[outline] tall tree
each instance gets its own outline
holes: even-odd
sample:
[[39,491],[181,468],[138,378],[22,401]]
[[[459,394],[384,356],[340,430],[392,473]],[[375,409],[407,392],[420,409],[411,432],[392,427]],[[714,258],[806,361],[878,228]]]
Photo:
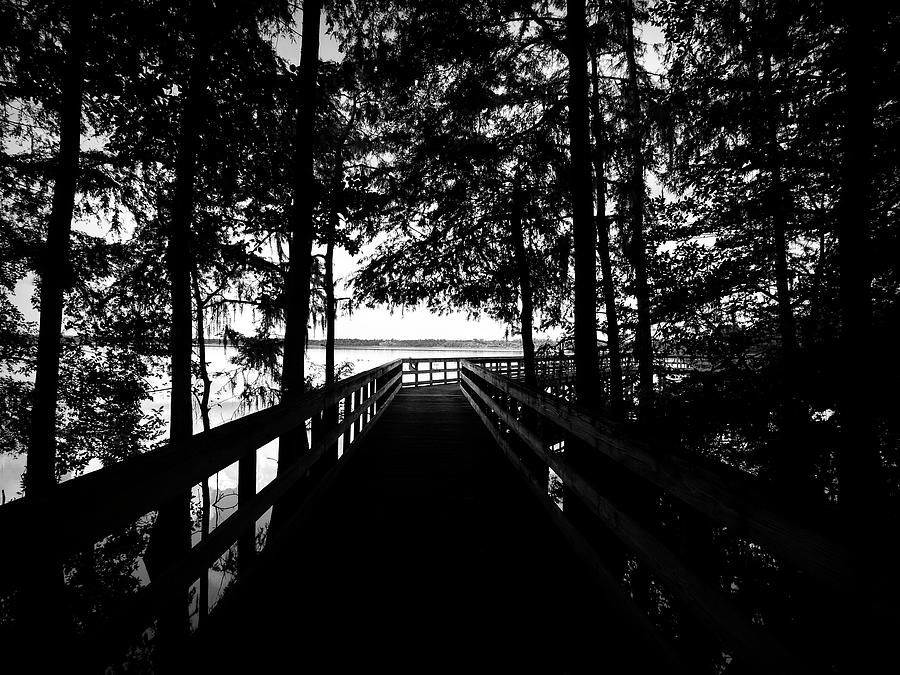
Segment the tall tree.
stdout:
[[848,8],[845,14],[846,28],[845,46],[846,110],[843,144],[843,172],[840,198],[838,204],[838,231],[840,276],[841,354],[839,411],[841,416],[841,446],[838,457],[841,502],[849,522],[856,524],[879,519],[884,493],[874,420],[875,383],[869,368],[859,368],[858,357],[867,350],[872,328],[871,274],[866,263],[870,257],[870,222],[872,206],[873,144],[874,128],[873,42],[872,15]]
[[[64,294],[72,282],[72,268],[70,260],[70,234],[79,174],[82,117],[83,71],[88,32],[91,19],[90,7],[74,1],[68,4],[68,31],[64,39],[65,62],[61,85],[62,97],[59,114],[59,147],[56,163],[52,207],[47,230],[47,239],[39,270],[41,281],[39,337],[26,476],[26,496],[37,499],[49,496],[56,483],[57,415]],[[33,567],[24,602],[26,631],[39,631],[44,623],[55,640],[61,641],[60,649],[65,649],[71,629],[59,600],[63,586],[63,571],[53,559],[51,550],[42,551],[41,563]],[[57,661],[56,652],[33,653],[37,667],[52,667]]]
[[[193,408],[192,385],[193,326],[191,277],[193,266],[191,250],[191,234],[195,202],[195,184],[197,169],[197,139],[201,129],[211,37],[208,30],[210,6],[204,0],[192,0],[190,24],[192,50],[187,85],[181,101],[180,124],[175,170],[174,196],[168,235],[167,260],[171,290],[172,315],[170,333],[171,385],[170,442],[182,442],[193,436]],[[152,577],[190,551],[190,492],[177,496],[159,508],[148,558],[148,570]],[[188,613],[189,597],[186,590],[182,595],[174,595],[161,612],[159,620],[159,661],[162,668],[172,668],[177,661],[178,645],[189,635]]]
[[596,225],[598,237],[598,251],[602,280],[602,293],[606,317],[607,347],[609,363],[609,411],[612,418],[617,421],[623,421],[625,414],[621,344],[615,282],[611,257],[609,228],[610,224],[607,215],[607,180],[606,169],[607,159],[605,125],[600,106],[599,76],[597,58],[598,45],[591,43],[591,130],[593,138],[592,163],[593,161],[596,198]]
[[83,69],[87,31],[90,24],[90,7],[74,1],[69,4],[69,30],[65,39],[66,59],[62,85],[62,99],[60,111],[60,136],[52,208],[48,225],[47,243],[41,266],[41,305],[38,354],[31,422],[31,439],[28,454],[26,494],[34,497],[45,496],[56,483],[55,463],[56,453],[56,423],[64,291],[71,282],[71,263],[69,257],[69,240],[78,178],[82,115]]
[[523,194],[518,173],[514,178],[509,221],[509,228],[518,275],[521,308],[520,313],[520,321],[523,351],[523,359],[525,382],[534,387],[538,386],[535,362],[535,352],[533,330],[534,308],[530,264],[524,234],[522,207]]
[[595,410],[600,401],[596,322],[596,222],[593,216],[593,197],[591,173],[588,88],[586,63],[587,55],[586,12],[584,0],[569,0],[566,5],[566,50],[568,61],[567,101],[569,126],[569,150],[571,165],[571,188],[575,281],[574,308],[574,343],[576,376],[575,385],[578,404],[587,410]]
[[[327,222],[327,229],[325,234],[326,248],[324,263],[326,342],[325,387],[331,387],[335,382],[335,350],[337,307],[335,295],[334,264],[334,252],[344,196],[344,162],[343,147],[353,123],[352,116],[345,133],[338,139],[334,154],[333,179],[331,189],[331,207]],[[326,429],[333,427],[338,422],[338,406],[335,405],[324,411],[323,422]],[[337,461],[337,444],[330,449],[327,462]]]
[[813,468],[803,431],[804,413],[799,397],[799,375],[797,367],[798,344],[790,281],[791,273],[788,256],[788,234],[790,214],[789,194],[785,184],[779,133],[783,122],[780,103],[773,82],[773,53],[778,34],[779,3],[760,2],[757,8],[757,15],[760,65],[759,90],[761,117],[758,138],[764,147],[762,151],[768,176],[767,209],[771,219],[772,251],[781,351],[779,371],[781,375],[779,421],[780,433],[779,446],[775,452],[778,478],[789,492],[798,496],[802,491],[805,501],[813,498],[811,485]]
[[637,325],[635,335],[635,353],[639,371],[638,410],[641,421],[648,422],[653,415],[654,399],[652,330],[651,321],[651,298],[648,277],[645,229],[645,166],[643,154],[644,125],[644,115],[642,111],[637,62],[637,43],[635,37],[636,18],[634,0],[625,0],[625,43],[624,48],[627,66],[627,85],[626,94],[629,122],[628,138],[631,158],[631,171],[628,181],[630,216],[630,238],[627,249],[628,257],[634,272],[637,309]]
[[[310,306],[310,280],[312,265],[312,248],[314,237],[314,213],[316,202],[317,188],[314,170],[314,142],[316,111],[318,94],[317,79],[319,68],[319,31],[322,7],[321,0],[307,0],[303,7],[302,30],[298,88],[296,93],[297,109],[294,156],[295,168],[286,290],[284,345],[281,384],[283,399],[302,395],[305,388],[304,362]],[[308,448],[305,428],[279,437],[278,473],[282,475]],[[283,512],[273,513],[272,526],[277,528],[283,521]]]

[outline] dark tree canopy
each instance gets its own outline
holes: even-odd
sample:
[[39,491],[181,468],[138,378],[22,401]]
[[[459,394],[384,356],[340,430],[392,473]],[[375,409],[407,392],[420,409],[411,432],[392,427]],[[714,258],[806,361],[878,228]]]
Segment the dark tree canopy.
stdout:
[[[29,466],[16,499],[52,494],[58,483],[214,427],[215,406],[232,399],[241,414],[298,398],[323,382],[329,387],[353,369],[336,361],[335,332],[345,314],[363,305],[490,317],[522,339],[526,385],[539,388],[536,359],[545,353],[572,356],[576,366],[566,405],[699,461],[716,460],[753,477],[802,510],[833,509],[843,518],[844,535],[863,559],[881,557],[880,541],[897,527],[900,474],[896,339],[900,324],[900,141],[900,12],[895,8],[781,0],[497,0],[424,3],[410,0],[192,1],[0,0],[0,457]],[[162,509],[154,527],[142,521],[60,568],[43,569],[83,627],[102,621],[106,604],[137,590],[138,557],[164,562],[195,533],[207,539],[220,492],[206,484]],[[740,541],[723,547],[709,567],[743,607],[785,630],[814,611],[803,579]],[[603,488],[658,530],[712,542],[721,532],[609,470]],[[664,631],[688,643],[695,625],[649,580],[643,567],[611,545],[613,575]],[[278,472],[285,473],[309,448],[303,430],[282,437]],[[328,352],[324,377],[309,369],[308,336],[321,326]],[[723,652],[706,649],[695,660],[699,672],[737,672]],[[36,595],[0,604],[0,630]],[[559,442],[586,465],[596,460],[561,429]],[[207,348],[215,340],[231,349],[227,368],[212,364]],[[186,631],[181,607],[159,631]],[[575,520],[582,517],[566,492],[560,500]],[[326,424],[348,413],[329,403]],[[27,321],[22,301],[30,302],[40,319]],[[338,269],[343,253],[354,259],[353,271]],[[669,366],[679,358],[693,365],[678,374]],[[336,60],[326,60],[322,46],[339,47]]]

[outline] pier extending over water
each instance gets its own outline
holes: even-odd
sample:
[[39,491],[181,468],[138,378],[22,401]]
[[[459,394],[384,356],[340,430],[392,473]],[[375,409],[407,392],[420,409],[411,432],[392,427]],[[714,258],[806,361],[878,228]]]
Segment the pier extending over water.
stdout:
[[[562,673],[647,667],[689,672],[692,649],[718,650],[741,663],[747,672],[805,672],[815,663],[803,638],[824,623],[849,631],[845,611],[877,613],[860,594],[849,551],[838,542],[830,513],[797,513],[754,477],[638,439],[628,429],[574,407],[568,399],[572,362],[564,357],[538,361],[538,388],[524,385],[520,358],[444,358],[396,360],[196,436],[62,484],[50,500],[18,500],[0,509],[0,527],[26,554],[0,557],[0,580],[33,579],[36,561],[61,560],[181,496],[225,467],[239,462],[238,509],[180,557],[153,561],[151,584],[118,609],[105,631],[75,638],[72,660],[98,669],[117,660],[147,627],[156,626],[161,652],[198,665],[222,656],[226,670],[245,664],[274,667],[292,658],[317,670],[342,671],[361,666],[420,672],[520,669]],[[672,538],[689,530],[654,523],[653,503],[676,502],[684,520],[762,548],[831,602],[790,640],[747,615],[724,581],[712,575],[702,555],[717,542]],[[237,581],[195,631],[165,631],[165,621],[181,614],[187,626],[187,590],[229,551],[237,554]],[[648,575],[691,623],[675,642],[660,629],[643,601],[620,584],[622,570]],[[257,450],[277,437],[303,450],[268,485],[256,490]],[[271,507],[275,513],[263,546],[257,530]],[[41,526],[64,512],[64,524],[49,536]]]

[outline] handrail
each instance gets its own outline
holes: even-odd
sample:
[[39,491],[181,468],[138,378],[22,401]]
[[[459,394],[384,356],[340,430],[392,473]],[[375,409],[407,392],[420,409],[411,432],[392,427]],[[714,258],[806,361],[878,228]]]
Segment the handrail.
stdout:
[[[692,461],[672,451],[661,452],[625,433],[620,427],[585,415],[564,401],[524,385],[467,360],[461,363],[463,392],[504,451],[521,472],[529,465],[518,456],[511,439],[528,448],[538,460],[552,469],[566,487],[628,547],[709,630],[762,670],[770,672],[801,668],[795,657],[738,611],[720,590],[692,571],[684,562],[651,532],[599,492],[566,455],[549,449],[562,433],[580,441],[637,476],[653,484],[740,536],[756,542],[848,597],[856,591],[847,550],[796,517],[786,516],[772,508],[773,496],[752,477],[743,476],[725,466]],[[558,430],[552,440],[548,440],[547,427]]]
[[[575,357],[571,354],[535,356],[535,370],[539,383],[563,383],[574,378],[575,368]],[[654,356],[654,371],[671,375],[699,370],[710,370],[710,363],[704,359],[694,358],[681,355],[670,355],[663,354]],[[525,374],[524,369],[524,357],[507,357],[500,356],[468,358],[468,361],[482,366],[491,371],[515,379],[523,379]],[[622,365],[624,372],[637,373],[637,364],[631,356],[623,356]],[[601,356],[599,362],[601,376],[609,370],[608,356]]]
[[[478,364],[490,370],[515,378],[524,378],[524,356],[488,356],[472,357],[455,355],[451,356],[421,357],[417,358],[403,358],[403,387],[421,387],[455,383],[459,383],[460,361],[465,360]],[[539,381],[563,381],[574,374],[574,357],[570,355],[561,356],[537,357],[535,361],[537,374]]]
[[[27,497],[13,501],[0,508],[0,530],[15,541],[26,541],[37,534],[47,518],[64,510],[73,526],[56,533],[54,548],[63,556],[135,521],[171,497],[183,492],[239,460],[241,456],[298,427],[307,420],[400,365],[400,359],[389,363],[337,382],[331,390],[315,389],[296,401],[286,402],[245,416],[179,442],[168,443],[157,449],[62,483],[48,497],[36,500]],[[20,556],[0,556],[0,583],[4,583],[23,560]]]
[[[158,573],[133,601],[121,624],[134,624],[151,616],[166,594],[188,586],[245,533],[320,459],[343,438],[345,456],[356,446],[369,425],[376,421],[399,389],[402,363],[399,359],[340,381],[328,389],[316,389],[301,397],[246,416],[180,442],[168,443],[157,449],[60,484],[49,496],[39,499],[23,498],[0,507],[0,529],[8,541],[16,541],[16,555],[0,555],[0,591],[14,586],[32,564],[29,553],[37,551],[47,555],[46,526],[65,511],[68,526],[54,530],[51,552],[59,561],[134,522],[176,495],[187,492],[219,471],[252,454],[253,459],[258,448],[288,432],[311,425],[312,439],[310,450],[256,494],[254,470],[248,498],[240,499],[241,475],[238,486],[238,510],[189,551],[186,556]],[[326,428],[324,412],[343,402],[342,419],[330,428]]]
[[513,398],[634,473],[654,484],[721,524],[732,528],[735,533],[765,545],[822,581],[838,589],[850,590],[849,552],[798,519],[785,516],[775,511],[771,506],[778,501],[777,497],[751,477],[740,473],[723,464],[709,462],[714,468],[680,456],[672,450],[657,452],[646,443],[630,437],[625,431],[613,423],[588,416],[556,398],[500,377],[475,366],[468,371]]
[[[403,374],[402,386],[406,388],[459,383],[459,365],[464,356],[438,356],[433,357],[407,358],[402,359],[403,365],[402,376]],[[440,367],[434,367],[434,363],[440,363]],[[439,373],[439,378],[434,377]]]

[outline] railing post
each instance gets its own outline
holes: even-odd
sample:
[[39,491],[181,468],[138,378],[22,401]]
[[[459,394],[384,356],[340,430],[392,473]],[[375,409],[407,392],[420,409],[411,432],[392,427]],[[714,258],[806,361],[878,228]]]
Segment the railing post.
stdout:
[[[347,395],[343,400],[344,419],[348,419],[352,413],[353,407],[353,399],[352,395]],[[346,428],[343,437],[343,452],[346,453],[350,446],[352,439],[351,425]]]
[[[353,410],[358,411],[361,403],[360,392],[360,388],[353,391]],[[359,436],[362,424],[362,415],[359,415],[354,422],[353,426],[354,428],[354,439]]]
[[[238,469],[238,509],[243,508],[256,494],[256,485],[257,451],[253,449],[240,458]],[[238,540],[238,577],[245,577],[251,566],[256,553],[256,528],[254,523]],[[201,601],[209,601],[201,598]]]
[[[379,389],[379,385],[378,378],[373,378],[371,385],[371,393],[373,394],[377,393]],[[373,418],[376,413],[377,414],[379,402],[376,400],[372,405],[371,409]]]
[[[338,420],[338,402],[326,407],[323,411],[319,434],[322,439],[337,426]],[[318,464],[322,467],[322,472],[326,471],[330,468],[335,465],[338,460],[338,442],[336,438],[334,441],[329,444]]]

